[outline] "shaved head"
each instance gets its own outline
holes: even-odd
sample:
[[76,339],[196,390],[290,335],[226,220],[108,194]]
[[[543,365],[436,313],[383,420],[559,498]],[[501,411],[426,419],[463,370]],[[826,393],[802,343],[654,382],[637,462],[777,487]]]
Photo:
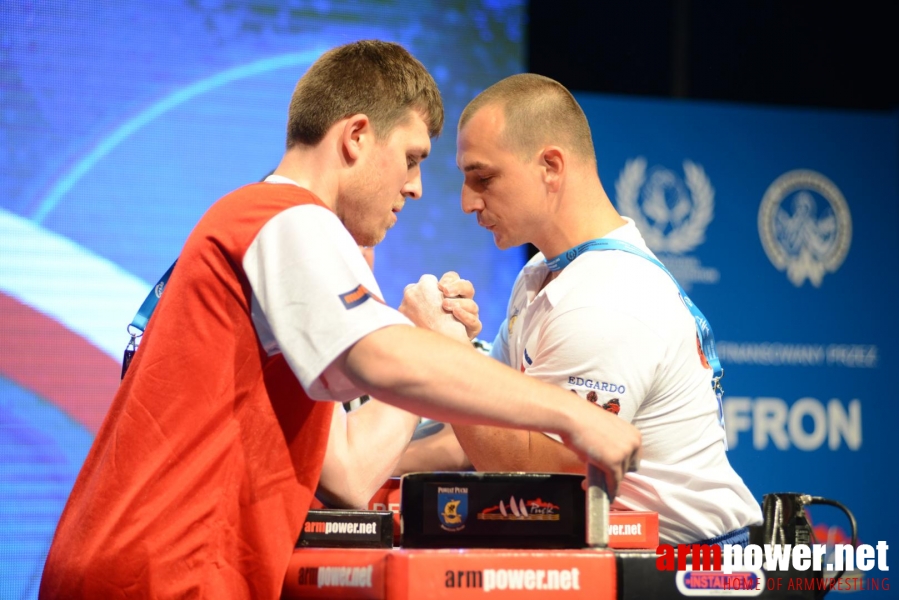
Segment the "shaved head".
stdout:
[[575,156],[595,165],[596,158],[589,126],[585,114],[572,95],[564,86],[549,78],[534,74],[517,74],[502,80],[483,91],[470,102],[462,113],[459,123],[459,131],[469,122],[474,114],[486,106],[500,106],[506,119],[501,142],[523,158],[529,157],[544,145],[557,145],[567,149]]

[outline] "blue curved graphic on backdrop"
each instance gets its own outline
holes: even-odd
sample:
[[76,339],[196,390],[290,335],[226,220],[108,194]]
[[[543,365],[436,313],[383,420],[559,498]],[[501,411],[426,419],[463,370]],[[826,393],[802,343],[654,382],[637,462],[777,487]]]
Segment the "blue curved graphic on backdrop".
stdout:
[[194,98],[226,84],[262,73],[283,68],[309,64],[322,53],[324,48],[310,51],[267,58],[222,72],[197,82],[170,95],[124,123],[104,139],[61,178],[57,181],[30,217],[37,223],[41,223],[78,181],[117,146],[149,123],[170,110]]

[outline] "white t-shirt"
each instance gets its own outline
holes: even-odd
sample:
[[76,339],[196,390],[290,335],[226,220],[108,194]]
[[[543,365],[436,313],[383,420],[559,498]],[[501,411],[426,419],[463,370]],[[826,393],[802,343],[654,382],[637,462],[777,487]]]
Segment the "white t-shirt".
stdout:
[[[643,453],[639,472],[626,475],[612,509],[646,510],[659,512],[661,541],[668,543],[693,543],[761,522],[761,507],[729,463],[725,454],[724,431],[719,422],[717,398],[711,386],[712,370],[703,365],[698,345],[695,322],[667,273],[644,258],[621,251],[590,251],[578,257],[541,291],[541,287],[549,272],[540,253],[531,259],[516,279],[505,320],[493,344],[491,356],[523,372],[571,391],[635,425],[642,433]],[[633,222],[628,223],[605,236],[627,242],[652,255]]]
[[[349,401],[365,393],[355,387],[344,374],[332,366],[333,361],[348,348],[367,334],[389,325],[414,325],[404,315],[383,303],[381,291],[357,244],[334,213],[318,205],[308,204],[287,209],[270,219],[261,229],[244,256],[243,265],[253,291],[252,317],[260,341],[270,356],[281,352],[311,399]],[[276,185],[297,185],[285,177],[270,176],[265,180]],[[263,273],[274,274],[284,272],[297,275],[287,284],[281,277],[264,277]]]

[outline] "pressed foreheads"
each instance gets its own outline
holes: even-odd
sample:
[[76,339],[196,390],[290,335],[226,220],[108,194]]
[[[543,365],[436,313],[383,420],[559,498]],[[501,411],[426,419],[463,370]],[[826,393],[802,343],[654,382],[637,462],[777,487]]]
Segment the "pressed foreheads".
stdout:
[[408,119],[410,109],[418,111],[426,123],[431,137],[437,137],[443,128],[444,111],[440,93],[434,80],[422,64],[400,45],[376,40],[366,40],[352,43],[332,49],[321,56],[298,82],[290,103],[287,133],[287,148],[297,144],[314,145],[321,141],[330,127],[339,120],[354,114],[362,113],[368,116],[379,139],[386,139],[395,126]]
[[511,149],[522,154],[522,158],[528,157],[542,145],[557,144],[568,148],[576,155],[595,164],[595,153],[590,130],[585,114],[570,92],[564,86],[549,78],[534,74],[518,74],[499,81],[476,96],[463,111],[459,123],[459,130],[463,128],[478,110],[489,105],[502,106],[505,119],[505,127],[502,134],[502,141]]

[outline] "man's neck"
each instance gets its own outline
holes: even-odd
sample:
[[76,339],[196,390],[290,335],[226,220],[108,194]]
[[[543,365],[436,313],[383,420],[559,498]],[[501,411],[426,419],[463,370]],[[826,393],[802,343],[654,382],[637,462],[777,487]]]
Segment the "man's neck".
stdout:
[[603,237],[627,223],[618,213],[609,199],[595,171],[575,169],[570,172],[563,185],[557,191],[557,196],[550,200],[544,221],[531,241],[548,259],[556,257],[570,249],[590,240]]
[[296,146],[287,151],[273,174],[285,177],[316,195],[322,202],[332,210],[336,212],[337,182],[335,178],[336,171],[324,162],[328,159],[320,152],[316,151],[318,147],[312,148],[301,148]]
[[557,220],[545,229],[541,240],[535,242],[535,246],[544,254],[545,258],[550,259],[560,255],[570,249],[590,240],[604,237],[627,223],[610,205],[609,211],[589,211],[595,213],[579,219]]

